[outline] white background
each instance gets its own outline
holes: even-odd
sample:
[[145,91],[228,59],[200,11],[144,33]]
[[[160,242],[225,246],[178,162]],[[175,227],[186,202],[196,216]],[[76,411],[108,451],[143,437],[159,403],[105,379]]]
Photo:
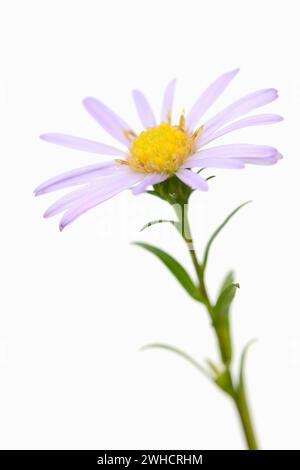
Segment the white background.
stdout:
[[203,89],[220,74],[239,65],[241,72],[207,116],[244,94],[268,86],[279,89],[281,98],[262,111],[282,113],[287,120],[275,126],[239,131],[223,141],[261,143],[277,146],[286,158],[273,168],[253,167],[243,171],[218,172],[207,193],[195,193],[191,199],[193,231],[199,251],[215,226],[238,204],[251,198],[255,202],[239,213],[214,245],[209,268],[209,287],[213,296],[225,271],[234,267],[241,286],[232,312],[236,352],[251,338],[259,339],[248,356],[247,371],[249,392],[261,446],[266,449],[299,449],[300,335],[299,288],[299,146],[300,70],[298,48],[300,39],[298,1],[203,1],[195,0],[133,1],[9,0],[0,2],[0,118],[1,200],[0,438],[2,449],[177,449],[238,449],[244,446],[235,412],[230,402],[190,366],[166,351],[138,352],[141,345],[160,340],[180,347],[201,360],[207,357],[216,358],[216,349],[205,311],[186,294],[156,258],[129,243],[141,238],[168,249],[193,272],[186,249],[171,226],[157,226],[140,235],[139,228],[150,219],[172,215],[171,208],[145,194],[134,198],[129,191],[88,213],[60,234],[57,219],[44,220],[41,213],[57,198],[54,194],[34,200],[32,191],[40,182],[60,172],[97,161],[103,158],[57,147],[38,140],[42,132],[58,131],[114,143],[83,109],[80,101],[88,95],[98,97],[140,129],[130,94],[131,88],[143,89],[159,113],[163,88],[171,78],[178,77],[175,111],[190,107]]

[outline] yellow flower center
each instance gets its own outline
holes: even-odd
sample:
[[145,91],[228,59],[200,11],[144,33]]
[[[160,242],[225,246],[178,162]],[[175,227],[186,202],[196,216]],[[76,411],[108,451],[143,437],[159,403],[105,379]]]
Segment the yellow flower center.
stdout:
[[128,165],[137,171],[146,172],[165,172],[170,174],[175,173],[187,157],[191,155],[193,151],[193,144],[195,136],[187,133],[182,125],[176,126],[163,122],[157,126],[148,128],[135,138],[129,148],[130,154],[127,161]]

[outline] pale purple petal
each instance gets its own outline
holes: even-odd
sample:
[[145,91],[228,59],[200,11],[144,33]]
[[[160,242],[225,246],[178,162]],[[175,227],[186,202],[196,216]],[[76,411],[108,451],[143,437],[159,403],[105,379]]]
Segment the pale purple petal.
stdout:
[[240,69],[236,69],[222,75],[213,82],[202,94],[198,99],[189,112],[186,117],[186,125],[188,129],[192,130],[193,128],[199,121],[205,113],[223,92],[232,80],[236,75]]
[[155,127],[156,126],[156,122],[155,117],[151,108],[145,96],[140,91],[136,90],[135,89],[132,93],[136,108],[142,124],[145,128],[151,127]]
[[207,134],[213,132],[234,119],[239,117],[253,110],[269,103],[275,100],[278,96],[277,90],[273,89],[263,89],[247,95],[240,99],[236,101],[224,109],[211,119],[204,125],[204,130]]
[[192,171],[185,169],[180,169],[176,171],[176,176],[187,185],[191,187],[193,189],[198,189],[203,191],[207,191],[208,189],[208,183],[198,174],[192,172]]
[[70,207],[75,205],[76,201],[83,201],[85,198],[97,193],[97,195],[101,189],[104,192],[110,192],[115,190],[115,188],[119,188],[120,181],[123,181],[127,174],[131,178],[132,173],[133,173],[131,169],[127,167],[122,172],[114,173],[109,176],[105,178],[99,178],[94,180],[80,188],[65,195],[60,198],[45,211],[44,217],[52,217],[60,212],[64,211]]
[[37,187],[34,192],[36,196],[58,190],[67,187],[88,183],[94,179],[98,178],[102,176],[106,176],[112,173],[119,171],[123,171],[123,167],[126,166],[116,162],[105,162],[99,164],[91,165],[72,170],[61,174],[46,181]]
[[57,133],[48,133],[40,136],[41,139],[46,141],[57,145],[79,150],[91,153],[106,155],[121,156],[126,156],[125,152],[116,148],[112,146],[90,140],[74,136]]
[[67,210],[62,218],[60,222],[60,230],[62,230],[81,215],[89,210],[122,191],[129,188],[134,184],[140,181],[144,174],[132,171],[131,171],[128,172],[113,185],[113,187],[108,186],[104,188],[99,188],[99,191],[93,192],[89,194],[82,200]]
[[234,169],[242,169],[245,167],[244,163],[240,160],[236,158],[232,159],[228,158],[216,157],[203,157],[201,158],[195,158],[197,159],[190,158],[185,161],[181,167],[182,168],[213,168]]
[[275,164],[276,163],[281,159],[282,159],[282,155],[281,154],[277,152],[277,154],[271,156],[261,157],[260,158],[256,157],[243,158],[242,160],[244,163],[258,165],[266,165],[266,166]]
[[152,174],[147,174],[144,178],[139,184],[132,188],[132,193],[135,195],[139,194],[145,191],[147,187],[162,182],[168,178],[169,176],[165,174],[157,173],[150,173]]
[[220,158],[241,158],[256,157],[269,157],[273,156],[277,154],[277,150],[272,147],[264,145],[246,144],[227,144],[200,150],[200,151],[195,153],[191,158],[194,160],[205,158],[215,157]]
[[[85,198],[87,195],[91,194],[96,191],[99,191],[99,184],[92,185],[88,184],[83,187],[65,195],[60,198],[45,211],[44,215],[45,219],[51,217],[59,213],[64,211],[74,204],[78,200]],[[104,181],[106,184],[107,186],[107,181]]]
[[127,138],[124,133],[124,131],[127,132],[131,130],[131,128],[128,124],[109,108],[97,99],[91,97],[87,97],[83,102],[84,105],[88,112],[112,137],[126,145],[128,145],[129,142]]
[[196,143],[200,146],[199,147],[203,146],[216,139],[226,134],[239,129],[248,127],[253,126],[267,125],[276,123],[281,121],[284,119],[280,116],[275,114],[262,114],[260,115],[250,116],[234,122],[226,126],[215,132],[206,134],[205,129],[200,133]]
[[171,119],[173,104],[175,91],[176,83],[176,79],[174,79],[167,85],[166,89],[164,93],[162,105],[161,116],[161,121],[164,122],[169,122]]

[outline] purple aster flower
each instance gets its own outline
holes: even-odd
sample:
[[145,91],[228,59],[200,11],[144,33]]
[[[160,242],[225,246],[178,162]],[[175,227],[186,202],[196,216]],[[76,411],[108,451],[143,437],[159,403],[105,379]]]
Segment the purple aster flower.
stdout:
[[220,76],[203,92],[186,116],[181,115],[178,124],[172,124],[172,110],[176,81],[172,80],[166,88],[163,99],[160,122],[157,121],[145,96],[138,90],[133,91],[133,97],[139,117],[144,129],[138,136],[129,125],[103,103],[94,98],[87,98],[82,102],[90,115],[115,139],[122,145],[122,149],[78,137],[54,133],[41,135],[42,139],[59,145],[101,155],[108,155],[115,158],[111,160],[73,170],[59,175],[43,183],[35,189],[35,194],[39,195],[74,186],[80,187],[57,200],[45,213],[44,217],[50,217],[59,213],[63,213],[60,223],[60,230],[72,222],[85,212],[124,190],[131,188],[134,195],[142,193],[149,187],[162,182],[174,175],[191,188],[206,191],[209,183],[199,174],[193,171],[194,168],[210,168],[239,169],[244,168],[246,164],[271,165],[277,162],[281,157],[277,149],[266,145],[238,144],[213,146],[205,148],[207,144],[226,134],[241,128],[275,123],[281,121],[283,117],[273,114],[261,114],[242,117],[253,110],[274,101],[278,96],[276,89],[262,89],[247,95],[232,103],[205,123],[199,125],[205,113],[223,92],[238,72],[238,68]]

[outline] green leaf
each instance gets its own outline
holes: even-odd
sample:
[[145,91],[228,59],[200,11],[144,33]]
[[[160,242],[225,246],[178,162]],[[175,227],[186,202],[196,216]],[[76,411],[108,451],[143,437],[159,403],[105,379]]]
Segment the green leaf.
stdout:
[[175,226],[179,223],[173,220],[159,219],[160,220],[155,220],[148,223],[143,226],[140,230],[140,232],[141,232],[147,228],[149,228],[151,226],[161,223],[170,223]]
[[211,246],[213,242],[217,236],[235,214],[243,207],[253,201],[246,201],[246,202],[237,207],[234,211],[232,211],[219,227],[214,231],[209,240],[207,244],[205,249],[204,254],[202,265],[203,271],[204,272],[207,262],[210,251]]
[[226,275],[222,283],[220,288],[218,298],[221,294],[226,288],[234,283],[234,271],[230,270]]
[[225,392],[231,396],[232,396],[234,392],[230,376],[227,369],[224,369],[215,379],[215,383]]
[[134,244],[143,248],[152,253],[160,259],[163,263],[172,273],[182,286],[195,300],[202,301],[202,296],[187,272],[176,259],[161,249],[149,244],[142,242],[134,242]]
[[238,389],[238,393],[244,394],[244,376],[245,360],[250,347],[258,340],[256,339],[252,339],[247,343],[242,352],[239,370],[239,378]]
[[231,379],[227,369],[221,368],[214,363],[214,362],[207,358],[206,362],[213,374],[215,384],[225,392],[230,395],[234,393]]
[[212,376],[206,370],[206,369],[193,358],[189,355],[183,351],[173,346],[167,344],[159,343],[151,343],[153,344],[146,345],[141,348],[141,350],[154,349],[162,349],[167,350],[176,354],[180,356],[188,362],[195,367],[206,376],[209,380],[213,380]]
[[213,321],[216,332],[218,336],[222,358],[224,364],[228,364],[231,362],[232,354],[231,338],[230,329],[230,321],[229,316],[231,304],[234,298],[236,291],[238,285],[231,282],[228,286],[228,284],[232,278],[233,273],[229,273],[225,279],[223,288],[213,309]]
[[181,357],[196,368],[198,370],[210,381],[212,382],[224,392],[232,396],[234,392],[233,389],[231,380],[227,370],[221,370],[214,365],[212,361],[206,360],[211,372],[207,371],[201,364],[185,352],[173,346],[167,344],[159,343],[152,343],[141,348],[141,350],[154,349],[163,349],[172,352]]
[[206,359],[206,362],[208,366],[214,375],[214,376],[218,376],[221,372],[220,368],[211,360],[210,359]]
[[222,290],[219,296],[215,306],[214,309],[216,320],[221,317],[223,316],[227,316],[229,314],[229,310],[236,293],[236,289],[239,288],[239,284],[230,282],[232,283],[225,285],[225,286]]

